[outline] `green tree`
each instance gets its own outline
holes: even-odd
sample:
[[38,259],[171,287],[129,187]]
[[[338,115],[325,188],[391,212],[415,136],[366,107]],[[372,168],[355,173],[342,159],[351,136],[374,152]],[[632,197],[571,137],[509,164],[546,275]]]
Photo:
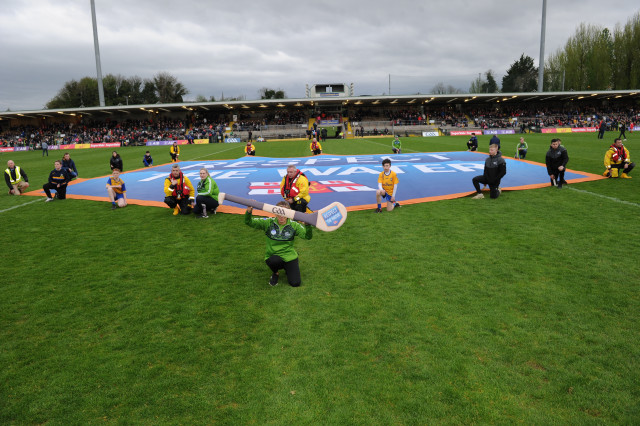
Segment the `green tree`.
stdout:
[[476,78],[473,80],[470,86],[469,93],[482,93],[482,87],[485,82],[481,77],[479,73],[477,80]]
[[141,104],[155,104],[159,101],[153,81],[147,79],[144,81],[144,85],[141,94]]
[[527,56],[523,53],[519,59],[513,63],[502,80],[502,92],[534,92],[537,88],[537,77],[538,69],[534,65],[534,61],[531,57]]
[[280,89],[276,90],[270,89],[265,87],[259,90],[260,99],[284,99],[287,97],[286,96],[285,92]]
[[497,93],[499,92],[497,84],[492,70],[488,70],[485,74],[486,81],[483,82],[481,86],[481,93]]
[[85,77],[78,81],[74,80],[65,83],[63,87],[54,98],[47,103],[46,107],[50,109],[87,107],[99,105],[99,101],[97,85],[97,78]]
[[640,87],[640,55],[637,54],[640,50],[640,12],[636,12],[634,16],[628,20],[624,27],[617,26],[614,31],[612,51],[613,62],[612,69],[612,87],[617,90],[632,89]]
[[546,58],[545,65],[543,88],[544,91],[564,91],[564,84],[566,61],[566,54],[563,49],[559,49],[547,59]]
[[166,72],[160,72],[153,77],[152,81],[158,101],[162,103],[170,103],[183,102],[183,96],[188,94],[188,90],[178,81],[176,77]]

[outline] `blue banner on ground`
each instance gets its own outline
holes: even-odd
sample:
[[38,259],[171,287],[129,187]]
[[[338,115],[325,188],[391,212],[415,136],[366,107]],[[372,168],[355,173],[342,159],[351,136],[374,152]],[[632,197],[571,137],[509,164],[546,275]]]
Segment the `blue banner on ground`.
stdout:
[[[379,174],[382,170],[382,159],[391,158],[392,168],[397,174],[399,179],[397,199],[400,203],[410,204],[465,196],[474,191],[471,181],[474,176],[482,174],[486,153],[465,152],[421,153],[393,155],[365,155],[347,156],[325,155],[297,158],[242,157],[238,159],[219,161],[184,161],[178,163],[185,175],[189,177],[196,188],[199,179],[199,169],[206,168],[217,183],[221,192],[233,194],[267,203],[274,204],[281,199],[279,186],[288,164],[295,164],[309,178],[311,200],[309,207],[315,211],[337,200],[352,210],[369,207],[375,203],[375,191]],[[156,204],[164,199],[163,186],[165,178],[169,175],[172,164],[163,165],[124,173],[120,177],[126,182],[128,198],[141,204]],[[501,184],[502,189],[512,190],[549,186],[549,178],[544,164],[505,158],[507,165],[507,174]],[[68,187],[68,194],[82,196],[89,198],[106,197],[106,177],[83,181]],[[565,178],[569,183],[603,178],[589,173],[567,170]]]

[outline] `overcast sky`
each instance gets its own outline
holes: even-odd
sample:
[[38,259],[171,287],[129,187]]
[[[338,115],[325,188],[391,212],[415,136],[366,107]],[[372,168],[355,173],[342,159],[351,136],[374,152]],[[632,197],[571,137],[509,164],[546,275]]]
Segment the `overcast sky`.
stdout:
[[[490,0],[390,0],[326,0],[319,2],[300,0],[250,0],[218,1],[196,0],[95,0],[102,73],[147,79],[162,71],[172,74],[190,91],[185,100],[193,100],[198,96],[259,98],[259,88],[283,89],[289,98],[305,97],[305,84],[326,83],[354,83],[356,96],[389,94],[389,74],[392,94],[430,93],[438,82],[467,91],[478,74],[493,69],[499,85],[506,70],[524,53],[539,63],[542,0],[512,1]],[[90,0],[3,0],[0,12],[0,110],[40,109],[57,94],[66,81],[96,74]],[[593,24],[613,30],[618,25],[624,25],[640,8],[636,0],[547,0],[545,57],[563,47],[580,23]]]

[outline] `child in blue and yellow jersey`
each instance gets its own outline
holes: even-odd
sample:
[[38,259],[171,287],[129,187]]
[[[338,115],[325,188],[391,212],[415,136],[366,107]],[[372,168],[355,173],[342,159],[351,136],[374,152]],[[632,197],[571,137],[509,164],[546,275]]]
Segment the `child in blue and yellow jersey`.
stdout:
[[386,158],[382,161],[383,171],[379,174],[378,181],[378,190],[376,191],[377,207],[376,212],[378,213],[382,212],[382,207],[381,205],[382,199],[386,199],[387,203],[386,207],[387,211],[391,211],[396,207],[400,207],[400,204],[396,202],[396,198],[395,198],[399,181],[395,172],[391,168],[391,159]]
[[127,205],[126,194],[126,188],[125,184],[120,177],[120,170],[117,168],[113,168],[112,176],[108,178],[106,186],[109,197],[112,204],[112,210],[114,210],[118,207],[124,207]]

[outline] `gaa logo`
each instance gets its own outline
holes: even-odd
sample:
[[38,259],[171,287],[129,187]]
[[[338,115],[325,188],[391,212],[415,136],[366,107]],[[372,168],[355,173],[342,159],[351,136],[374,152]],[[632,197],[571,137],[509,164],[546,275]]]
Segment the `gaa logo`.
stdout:
[[272,210],[273,213],[277,215],[284,216],[285,214],[285,210],[279,207],[274,207]]

